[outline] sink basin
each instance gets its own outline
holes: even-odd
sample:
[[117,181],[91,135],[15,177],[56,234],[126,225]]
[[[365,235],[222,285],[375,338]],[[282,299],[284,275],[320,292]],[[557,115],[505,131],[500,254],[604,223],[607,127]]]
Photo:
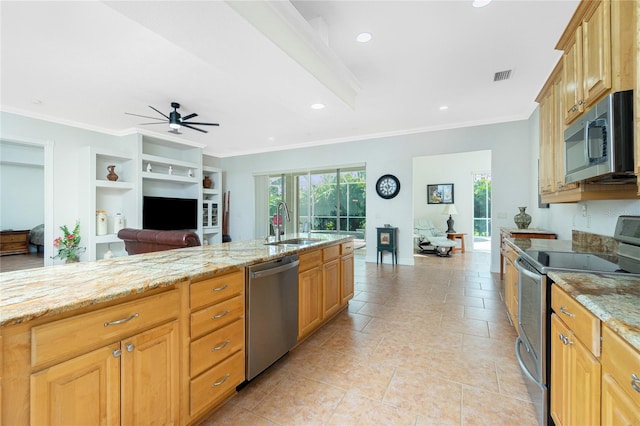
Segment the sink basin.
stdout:
[[264,245],[285,245],[300,246],[307,245],[322,241],[321,239],[305,238],[294,238],[290,239],[284,240],[277,242],[273,242],[267,243]]

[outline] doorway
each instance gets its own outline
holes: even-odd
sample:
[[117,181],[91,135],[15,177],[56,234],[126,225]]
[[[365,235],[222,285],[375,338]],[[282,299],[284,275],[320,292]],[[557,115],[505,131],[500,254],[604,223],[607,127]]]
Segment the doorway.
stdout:
[[473,245],[474,251],[480,251],[491,252],[491,175],[489,172],[479,173],[473,173],[473,206],[474,204]]

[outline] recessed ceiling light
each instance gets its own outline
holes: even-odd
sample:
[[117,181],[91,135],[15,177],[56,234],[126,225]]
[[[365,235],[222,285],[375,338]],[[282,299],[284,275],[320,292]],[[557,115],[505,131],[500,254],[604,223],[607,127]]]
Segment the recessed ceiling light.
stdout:
[[319,110],[325,108],[325,104],[319,103],[314,103],[316,104],[312,104],[311,107],[312,109]]
[[445,105],[441,106],[438,108],[442,111],[447,110],[449,107]]
[[364,32],[357,35],[356,39],[358,42],[365,43],[369,42],[372,38],[372,36],[371,34],[367,32]]
[[271,136],[266,139],[269,139],[267,140],[271,142],[275,141],[275,137],[273,136]]
[[480,8],[488,5],[491,1],[492,0],[474,0],[472,4],[473,7]]

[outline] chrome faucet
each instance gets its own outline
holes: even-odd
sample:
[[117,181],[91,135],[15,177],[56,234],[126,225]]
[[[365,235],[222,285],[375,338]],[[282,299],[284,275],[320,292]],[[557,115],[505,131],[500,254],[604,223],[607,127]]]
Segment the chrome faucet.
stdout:
[[276,213],[277,228],[276,237],[276,241],[279,242],[281,241],[281,227],[284,226],[284,218],[280,214],[281,207],[283,207],[286,214],[286,220],[291,221],[288,207],[286,203],[287,202],[281,201],[283,202],[278,203]]

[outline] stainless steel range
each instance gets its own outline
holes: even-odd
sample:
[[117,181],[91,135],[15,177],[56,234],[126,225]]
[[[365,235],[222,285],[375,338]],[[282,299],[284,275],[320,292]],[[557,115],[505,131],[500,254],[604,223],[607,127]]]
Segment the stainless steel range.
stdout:
[[515,263],[519,271],[519,299],[518,315],[519,335],[516,341],[515,348],[517,358],[526,380],[528,389],[537,412],[540,425],[554,425],[549,413],[550,362],[550,319],[551,315],[550,284],[546,274],[550,271],[582,272],[612,274],[621,274],[640,277],[640,216],[619,216],[613,237],[618,241],[617,255],[610,255],[595,253],[525,250]]

